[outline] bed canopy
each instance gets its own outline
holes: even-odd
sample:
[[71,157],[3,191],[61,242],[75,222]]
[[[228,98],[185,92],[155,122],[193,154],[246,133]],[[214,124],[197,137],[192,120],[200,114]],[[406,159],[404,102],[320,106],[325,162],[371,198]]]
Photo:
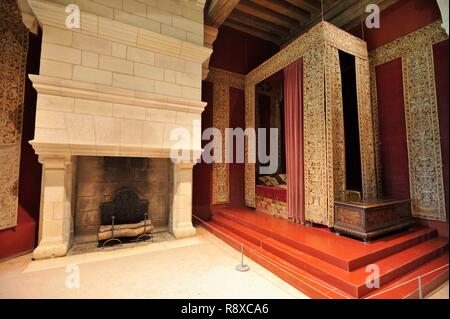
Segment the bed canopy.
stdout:
[[[373,198],[377,196],[377,186],[372,117],[370,97],[369,66],[367,46],[363,40],[353,36],[329,23],[322,21],[288,45],[271,58],[249,73],[245,78],[246,128],[255,128],[255,85],[282,69],[291,70],[298,68],[300,90],[299,115],[301,119],[298,124],[293,124],[290,130],[301,130],[302,148],[291,148],[291,155],[286,158],[299,158],[302,174],[299,173],[297,181],[289,176],[289,163],[287,163],[288,177],[288,200],[290,213],[293,219],[301,222],[305,220],[330,227],[334,227],[334,201],[344,199],[347,189],[344,114],[340,58],[341,52],[354,57],[355,84],[357,111],[357,131],[359,131],[359,153],[361,172],[361,194],[363,198]],[[246,155],[245,172],[245,201],[247,206],[255,208],[255,164],[248,162]],[[285,85],[289,85],[289,78],[295,78],[289,76],[285,81]],[[249,146],[246,142],[246,153]]]

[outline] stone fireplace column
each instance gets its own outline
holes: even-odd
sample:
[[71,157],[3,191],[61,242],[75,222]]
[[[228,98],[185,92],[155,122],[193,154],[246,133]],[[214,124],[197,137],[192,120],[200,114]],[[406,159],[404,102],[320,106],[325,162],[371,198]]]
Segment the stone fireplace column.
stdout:
[[73,196],[75,169],[76,165],[73,156],[50,157],[39,156],[39,161],[43,164],[42,169],[41,204],[40,218],[39,241],[38,247],[33,251],[33,259],[41,259],[64,256],[70,247],[72,238],[73,228],[72,206],[71,204]]
[[194,236],[196,231],[192,223],[192,176],[194,163],[181,163],[179,164],[173,163],[173,199],[170,223],[170,232],[177,238],[182,238]]

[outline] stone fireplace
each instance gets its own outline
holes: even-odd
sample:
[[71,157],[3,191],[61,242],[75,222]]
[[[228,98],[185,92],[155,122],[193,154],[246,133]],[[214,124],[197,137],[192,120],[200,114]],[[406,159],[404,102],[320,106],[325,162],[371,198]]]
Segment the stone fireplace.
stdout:
[[[126,0],[111,2],[112,7],[90,0],[80,1],[81,17],[80,29],[68,29],[65,24],[67,14],[61,1],[34,1],[30,4],[43,32],[40,74],[29,76],[38,94],[34,140],[30,141],[42,164],[42,171],[39,243],[33,254],[35,259],[64,256],[73,243],[93,241],[99,224],[98,205],[109,199],[119,186],[131,187],[149,203],[148,211],[155,226],[166,227],[177,239],[195,235],[195,229],[192,224],[192,169],[201,150],[200,131],[201,114],[206,104],[201,101],[202,63],[209,58],[212,50],[203,46],[203,0],[169,1],[177,6],[168,6],[168,2],[132,2],[142,8],[134,12],[135,6],[129,7]],[[175,146],[190,155],[190,162],[174,163],[170,160],[171,148]],[[171,139],[171,133],[179,127],[189,133],[191,139],[182,142]],[[184,36],[165,33],[168,25],[186,30]],[[147,12],[146,17],[139,16],[139,12]],[[189,15],[183,16],[185,6]]]
[[111,202],[118,191],[124,189],[129,189],[136,193],[140,200],[147,203],[146,212],[156,230],[168,230],[172,195],[172,164],[171,159],[153,158],[113,157],[81,156],[77,159],[76,188],[76,199],[74,233],[74,244],[96,242],[101,220],[100,205],[106,202]]

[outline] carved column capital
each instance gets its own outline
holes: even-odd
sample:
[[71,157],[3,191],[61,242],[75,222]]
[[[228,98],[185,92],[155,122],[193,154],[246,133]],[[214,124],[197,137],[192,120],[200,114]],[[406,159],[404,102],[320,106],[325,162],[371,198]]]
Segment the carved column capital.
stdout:
[[38,161],[47,168],[50,169],[65,169],[67,165],[69,165],[70,164],[72,160],[72,156],[66,155],[59,156],[55,156],[39,155],[38,157]]
[[191,162],[189,163],[173,163],[174,167],[174,170],[192,170],[194,165],[196,165],[196,163]]
[[16,0],[18,6],[21,13],[23,23],[29,31],[35,34],[38,34],[38,30],[39,26],[38,21],[32,10],[30,6],[30,1],[24,0]]

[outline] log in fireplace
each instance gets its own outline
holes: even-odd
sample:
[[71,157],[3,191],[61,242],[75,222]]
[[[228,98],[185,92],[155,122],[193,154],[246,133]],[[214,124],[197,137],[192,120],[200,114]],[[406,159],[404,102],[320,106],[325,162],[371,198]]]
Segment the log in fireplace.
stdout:
[[123,237],[132,238],[136,240],[141,240],[152,239],[153,225],[147,210],[149,205],[147,200],[141,200],[136,191],[129,188],[122,188],[117,191],[111,202],[104,202],[99,205],[101,222],[98,235],[99,243],[103,247],[109,244],[122,243],[119,237]]

